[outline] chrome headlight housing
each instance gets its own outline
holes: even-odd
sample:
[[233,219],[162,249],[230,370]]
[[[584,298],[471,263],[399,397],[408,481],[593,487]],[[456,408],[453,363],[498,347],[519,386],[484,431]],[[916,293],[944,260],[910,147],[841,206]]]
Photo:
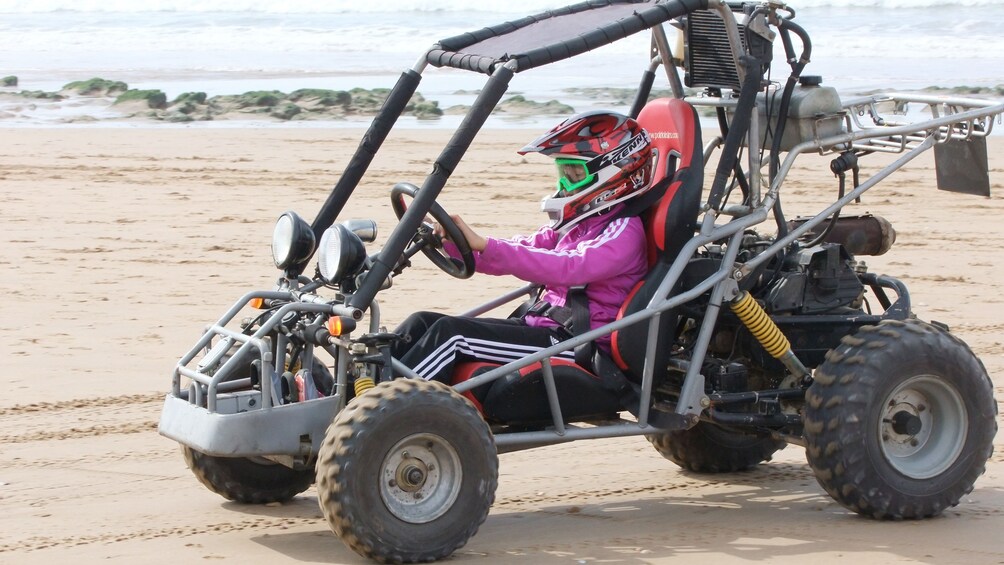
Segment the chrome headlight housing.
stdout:
[[335,224],[328,228],[322,235],[318,251],[318,271],[321,278],[326,284],[337,283],[349,276],[355,275],[363,265],[366,258],[365,246],[359,236],[343,224]]
[[315,239],[313,231],[310,225],[294,212],[288,211],[281,215],[277,221],[274,228],[271,247],[273,257],[276,267],[286,270],[309,259],[315,248]]

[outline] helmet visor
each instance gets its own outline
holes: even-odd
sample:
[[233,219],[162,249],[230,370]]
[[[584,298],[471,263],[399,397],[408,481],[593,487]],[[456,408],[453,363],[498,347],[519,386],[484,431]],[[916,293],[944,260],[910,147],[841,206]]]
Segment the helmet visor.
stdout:
[[587,161],[578,159],[557,158],[555,161],[558,171],[558,182],[557,184],[559,191],[570,193],[589,185],[595,181],[596,177],[595,173],[590,173],[587,168]]

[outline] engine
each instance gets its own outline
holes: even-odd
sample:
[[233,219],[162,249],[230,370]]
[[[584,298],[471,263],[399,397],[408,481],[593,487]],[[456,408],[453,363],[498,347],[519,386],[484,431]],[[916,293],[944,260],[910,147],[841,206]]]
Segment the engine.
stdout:
[[[863,314],[865,289],[856,269],[859,264],[841,244],[824,242],[807,247],[795,247],[779,258],[765,263],[741,284],[742,290],[748,290],[770,316],[789,340],[796,355],[809,369],[821,363],[826,352],[837,344],[842,337],[853,331],[855,314]],[[786,373],[782,364],[767,353],[757,340],[732,312],[723,307],[709,347],[709,354],[702,369],[711,388],[720,391],[756,390],[780,387]],[[720,250],[712,247],[705,255],[692,260],[684,284],[701,280],[720,265]],[[679,346],[683,352],[696,336],[703,313],[701,305],[683,312],[683,323]],[[738,260],[742,262],[760,254],[773,241],[751,232],[744,238]]]
[[859,309],[862,303],[864,288],[854,269],[855,262],[841,245],[834,243],[825,243],[811,247],[797,250],[787,255],[782,261],[780,273],[772,279],[762,295],[762,304],[767,312],[774,315],[787,314],[816,314],[846,309]]

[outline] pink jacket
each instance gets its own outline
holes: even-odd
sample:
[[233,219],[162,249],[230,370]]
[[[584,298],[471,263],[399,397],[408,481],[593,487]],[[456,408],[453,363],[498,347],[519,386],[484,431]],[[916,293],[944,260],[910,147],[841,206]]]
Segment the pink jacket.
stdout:
[[[638,217],[619,218],[609,221],[610,214],[602,214],[584,220],[562,235],[546,225],[531,235],[506,240],[488,237],[485,250],[476,254],[476,272],[493,275],[511,275],[531,283],[543,284],[545,288],[541,298],[554,306],[565,306],[569,287],[587,285],[586,293],[589,300],[591,329],[613,321],[631,289],[647,273],[646,239],[642,222]],[[555,322],[547,318],[528,316],[527,323],[532,326],[557,326]],[[596,342],[606,350],[609,346],[609,336],[604,336]],[[619,207],[610,212],[617,214]]]

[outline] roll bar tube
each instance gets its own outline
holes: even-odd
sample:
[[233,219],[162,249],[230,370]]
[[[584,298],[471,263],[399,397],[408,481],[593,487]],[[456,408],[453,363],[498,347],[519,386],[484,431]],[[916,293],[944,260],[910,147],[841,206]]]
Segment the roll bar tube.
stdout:
[[751,116],[755,111],[756,96],[760,88],[762,63],[759,59],[749,55],[743,55],[739,59],[745,70],[745,76],[735,110],[735,116],[726,137],[722,153],[712,185],[708,202],[711,208],[718,210],[725,194],[725,186],[732,174],[738,161],[739,149],[750,128]]
[[413,201],[390,236],[384,247],[376,256],[372,267],[367,273],[355,294],[349,298],[347,305],[365,310],[372,301],[382,285],[393,269],[463,156],[506,91],[515,73],[510,64],[497,67],[462,122],[434,164],[433,170],[426,178]]
[[[323,232],[331,226],[367,170],[373,158],[415,92],[421,80],[421,74],[412,69],[405,72],[400,77],[365,133],[360,143],[335,186],[315,218],[311,226],[316,241],[320,241]],[[306,259],[301,265],[306,265]]]

